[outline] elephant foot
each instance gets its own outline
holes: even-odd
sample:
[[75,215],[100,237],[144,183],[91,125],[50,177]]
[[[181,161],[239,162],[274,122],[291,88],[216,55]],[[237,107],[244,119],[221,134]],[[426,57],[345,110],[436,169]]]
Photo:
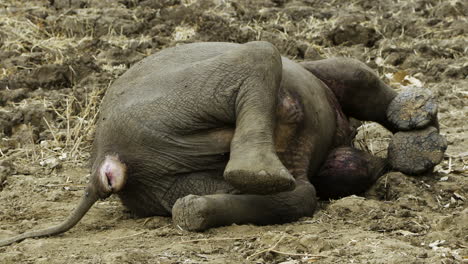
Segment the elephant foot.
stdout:
[[184,197],[177,200],[172,209],[172,217],[174,225],[178,226],[185,230],[192,231],[203,231],[213,226],[214,223],[211,223],[210,218],[213,218],[215,209],[213,206],[210,206],[210,201],[206,198],[201,196],[193,195],[189,195]]
[[224,178],[237,189],[245,193],[262,194],[269,194],[281,192],[290,191],[295,188],[295,180],[284,165],[281,162],[276,154],[271,151],[263,151],[256,149],[253,150],[255,151],[245,152],[241,156],[233,157],[232,155],[224,172]]
[[438,130],[434,127],[429,127],[422,130],[408,131],[402,131],[395,134],[394,135],[388,147],[388,160],[393,169],[407,174],[414,175],[420,174],[431,171],[436,165],[442,161],[444,153],[447,147],[447,143],[444,137],[438,133]]
[[435,98],[430,91],[416,88],[410,88],[400,93],[392,100],[387,109],[387,120],[398,130],[404,131],[423,128],[436,123],[437,113],[437,104]]

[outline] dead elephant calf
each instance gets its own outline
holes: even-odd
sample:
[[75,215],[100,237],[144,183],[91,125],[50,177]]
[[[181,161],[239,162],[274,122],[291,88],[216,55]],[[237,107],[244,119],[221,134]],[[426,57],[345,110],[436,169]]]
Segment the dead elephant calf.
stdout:
[[[78,207],[66,221],[55,227],[23,234],[0,242],[3,246],[31,237],[49,236],[63,232],[73,227],[96,201],[117,194],[125,206],[139,216],[172,215],[174,223],[186,229],[197,231],[212,227],[237,223],[269,224],[289,222],[314,213],[318,196],[323,198],[344,196],[365,191],[389,166],[389,162],[350,147],[350,142],[354,134],[348,122],[348,117],[378,122],[393,132],[409,129],[401,126],[401,120],[409,116],[421,121],[409,128],[421,130],[414,135],[410,132],[398,132],[409,138],[403,148],[393,148],[401,159],[399,151],[408,155],[408,160],[420,165],[417,173],[431,170],[440,160],[446,145],[437,131],[436,111],[410,111],[411,95],[399,96],[362,63],[351,59],[335,58],[299,64],[280,56],[276,48],[267,42],[251,42],[246,44],[218,43],[200,43],[184,45],[164,50],[137,63],[113,84],[103,100],[95,139],[91,172],[92,178]],[[420,103],[431,110],[436,106],[430,95]],[[431,152],[431,156],[414,155],[422,146]],[[400,163],[389,161],[396,170]]]

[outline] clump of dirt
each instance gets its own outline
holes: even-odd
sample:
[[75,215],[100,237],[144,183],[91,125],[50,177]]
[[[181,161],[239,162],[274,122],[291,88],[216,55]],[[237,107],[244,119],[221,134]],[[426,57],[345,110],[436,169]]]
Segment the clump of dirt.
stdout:
[[[38,0],[34,1],[4,0],[0,5],[0,238],[61,222],[76,205],[89,176],[86,167],[100,101],[109,84],[139,60],[162,49],[180,44],[202,41],[224,41],[241,43],[256,40],[270,41],[286,56],[299,61],[339,56],[353,57],[362,61],[379,73],[383,80],[399,91],[414,87],[428,89],[438,98],[440,131],[447,139],[448,147],[443,161],[432,174],[413,177],[393,172],[385,175],[363,196],[353,196],[331,201],[322,201],[316,215],[294,223],[274,226],[236,225],[212,229],[203,233],[190,233],[173,226],[170,219],[161,217],[134,219],[115,198],[98,202],[77,226],[63,235],[50,238],[32,239],[0,249],[0,263],[311,263],[462,263],[468,256],[468,223],[467,137],[468,59],[466,55],[468,24],[468,4],[464,1],[410,0],[406,1],[336,0],[326,2],[311,0],[235,0],[229,1],[207,0]],[[364,123],[358,130],[355,146],[384,158],[391,134],[376,123]]]

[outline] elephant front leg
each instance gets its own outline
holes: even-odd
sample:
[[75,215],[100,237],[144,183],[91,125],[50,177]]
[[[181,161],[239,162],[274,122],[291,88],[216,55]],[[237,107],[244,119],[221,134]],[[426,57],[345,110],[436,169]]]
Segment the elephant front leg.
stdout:
[[311,216],[315,210],[316,206],[316,196],[314,187],[307,181],[298,180],[296,188],[292,191],[288,192],[284,192],[272,195],[249,195],[217,194],[201,196],[191,195],[178,199],[172,209],[172,215],[174,224],[186,230],[193,231],[202,231],[213,227],[224,226],[234,224],[250,224],[263,225],[284,223],[293,221],[305,216]]
[[419,129],[431,126],[438,128],[437,112],[438,108],[437,103],[435,98],[429,90],[414,88],[407,88],[396,96],[390,103],[386,110],[386,115],[389,122],[396,130],[405,131]]
[[389,163],[393,169],[409,174],[419,174],[431,171],[442,159],[447,146],[445,139],[438,133],[437,108],[436,100],[428,89],[408,89],[398,94],[391,88],[378,78],[376,74],[364,64],[356,60],[341,58],[331,59],[301,63],[304,67],[320,79],[332,90],[339,102],[345,114],[363,120],[377,122],[384,126],[395,134],[388,149]]
[[410,88],[398,94],[391,102],[388,107],[386,112],[388,120],[399,132],[394,135],[389,145],[388,152],[388,158],[392,168],[405,173],[414,175],[424,173],[431,170],[442,161],[447,145],[445,138],[438,133],[439,126],[437,118],[437,106],[436,99],[429,90]]

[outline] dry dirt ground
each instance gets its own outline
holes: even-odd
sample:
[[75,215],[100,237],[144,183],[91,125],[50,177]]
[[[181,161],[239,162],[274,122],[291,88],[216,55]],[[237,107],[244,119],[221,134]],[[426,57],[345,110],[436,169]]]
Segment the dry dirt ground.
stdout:
[[[441,131],[450,143],[443,163],[430,175],[411,177],[398,173],[387,173],[362,197],[354,196],[332,201],[322,201],[316,215],[290,224],[260,227],[244,225],[215,228],[203,233],[189,233],[174,227],[169,218],[159,217],[136,219],[114,198],[98,202],[74,229],[57,237],[28,240],[0,249],[0,263],[322,263],[468,263],[468,144],[467,140],[468,92],[468,2],[461,0],[333,0],[329,1],[311,0],[293,1],[281,0],[52,0],[2,0],[0,7],[0,239],[32,229],[46,227],[61,222],[76,205],[89,176],[86,166],[100,99],[111,82],[137,61],[166,47],[197,41],[225,41],[242,43],[252,40],[269,40],[285,55],[296,60],[312,60],[340,55],[357,58],[376,70],[383,79],[398,91],[415,85],[430,90],[438,96]],[[368,123],[361,127],[355,144],[385,157],[385,148],[391,135],[376,124]]]

